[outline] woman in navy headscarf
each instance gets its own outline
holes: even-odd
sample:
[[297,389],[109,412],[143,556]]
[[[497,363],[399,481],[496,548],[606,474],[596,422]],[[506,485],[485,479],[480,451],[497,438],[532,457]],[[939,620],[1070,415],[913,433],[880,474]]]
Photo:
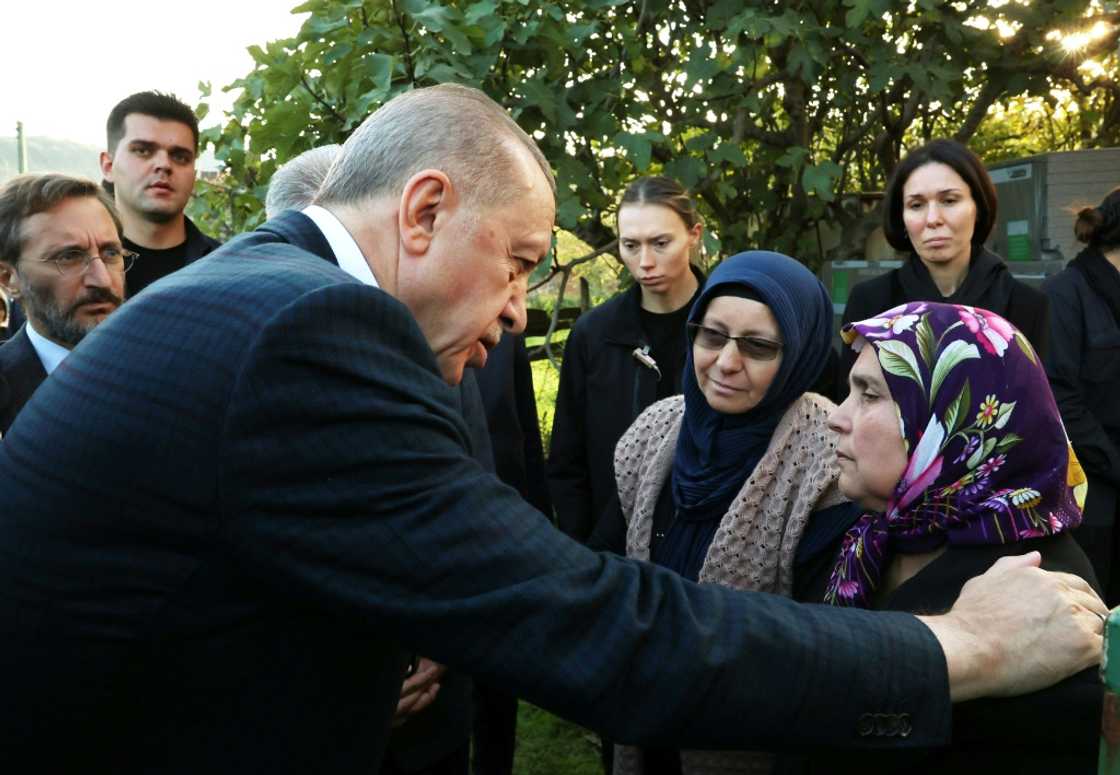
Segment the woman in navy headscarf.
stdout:
[[[855,515],[836,487],[835,445],[826,420],[834,405],[809,390],[827,364],[833,304],[823,286],[805,266],[787,256],[757,250],[728,258],[711,275],[690,312],[687,325],[691,343],[683,376],[683,395],[664,399],[645,410],[621,439],[615,451],[615,470],[629,555],[671,568],[690,580],[787,595],[792,593],[796,549],[809,520],[850,525]],[[615,774],[758,772],[769,769],[769,755],[749,752],[706,752],[616,748]]]

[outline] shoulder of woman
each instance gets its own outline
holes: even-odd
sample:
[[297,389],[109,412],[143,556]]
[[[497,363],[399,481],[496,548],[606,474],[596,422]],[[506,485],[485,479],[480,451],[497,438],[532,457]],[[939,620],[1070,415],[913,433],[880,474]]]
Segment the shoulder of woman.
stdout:
[[844,315],[844,321],[860,320],[873,315],[885,309],[889,308],[891,299],[892,278],[897,270],[890,270],[880,275],[860,282],[851,287]]
[[803,426],[820,427],[827,428],[827,420],[830,413],[836,408],[836,404],[825,396],[812,392],[806,392],[793,402],[784,414],[782,422],[793,422]]
[[832,461],[834,457],[834,434],[828,427],[828,417],[837,406],[825,396],[814,393],[806,392],[792,403],[782,416],[771,440],[771,449],[775,446],[781,447],[788,443],[788,437],[792,434],[797,434],[807,437],[804,443],[804,447],[808,456],[814,459]]
[[657,449],[661,443],[672,430],[680,425],[684,411],[684,395],[674,395],[656,402],[647,407],[634,421],[621,437],[615,446],[614,457],[616,476],[625,468],[637,461],[644,460],[651,451]]
[[628,430],[627,435],[634,431],[644,434],[648,432],[657,432],[678,423],[684,412],[684,397],[681,393],[657,401],[644,409],[634,421]]

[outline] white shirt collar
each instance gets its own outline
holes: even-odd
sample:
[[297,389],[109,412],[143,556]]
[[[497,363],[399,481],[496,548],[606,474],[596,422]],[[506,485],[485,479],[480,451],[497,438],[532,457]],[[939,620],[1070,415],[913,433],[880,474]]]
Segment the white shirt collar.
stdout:
[[41,362],[46,373],[50,375],[70,352],[70,350],[46,338],[37,331],[28,319],[26,327],[28,337]]
[[320,230],[334,253],[340,268],[362,283],[375,287],[380,287],[358,245],[342,223],[329,210],[317,205],[311,205],[302,210],[303,214],[310,218]]

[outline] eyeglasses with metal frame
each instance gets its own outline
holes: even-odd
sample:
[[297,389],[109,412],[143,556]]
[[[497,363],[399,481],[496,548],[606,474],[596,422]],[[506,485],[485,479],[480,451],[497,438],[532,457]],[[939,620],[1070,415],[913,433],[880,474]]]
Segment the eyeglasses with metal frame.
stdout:
[[61,276],[71,276],[84,273],[94,259],[99,259],[108,269],[129,272],[139,254],[133,251],[110,245],[103,247],[97,255],[93,255],[80,248],[67,248],[39,260],[45,263],[52,264]]

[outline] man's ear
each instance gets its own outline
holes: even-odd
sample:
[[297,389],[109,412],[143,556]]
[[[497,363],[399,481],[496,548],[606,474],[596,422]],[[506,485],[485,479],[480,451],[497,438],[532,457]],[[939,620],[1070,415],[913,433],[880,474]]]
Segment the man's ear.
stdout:
[[447,175],[439,170],[430,169],[421,171],[408,180],[401,194],[398,222],[402,247],[411,255],[421,255],[427,252],[435,235],[446,221],[458,202],[458,196]]
[[17,298],[20,294],[21,289],[19,276],[15,266],[7,261],[0,260],[0,284],[8,293],[13,298]]
[[113,157],[106,150],[99,153],[99,161],[102,177],[112,183],[112,179]]

